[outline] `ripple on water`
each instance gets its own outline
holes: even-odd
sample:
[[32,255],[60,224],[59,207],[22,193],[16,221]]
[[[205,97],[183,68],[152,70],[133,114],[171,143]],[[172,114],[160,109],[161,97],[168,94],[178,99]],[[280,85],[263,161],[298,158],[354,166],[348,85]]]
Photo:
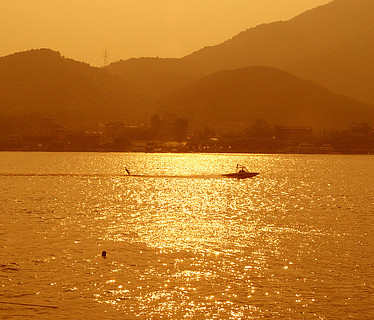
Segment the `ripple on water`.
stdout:
[[[1,289],[10,299],[37,304],[50,304],[58,307],[57,312],[45,311],[44,317],[82,319],[105,312],[108,318],[128,317],[150,318],[233,319],[243,318],[262,319],[340,318],[369,319],[372,311],[368,303],[372,291],[373,273],[373,185],[372,160],[358,157],[263,155],[167,155],[131,154],[15,154],[1,154],[11,166],[0,169],[9,175],[1,175],[0,210],[0,232],[2,259],[0,267]],[[186,175],[207,176],[230,171],[238,163],[242,163],[261,174],[253,179],[241,181],[213,178],[170,178],[171,175]],[[165,177],[120,177],[124,165],[130,167],[134,173],[160,175]],[[22,310],[24,317],[37,318],[40,314],[32,309]],[[20,314],[19,309],[9,307],[9,316]],[[107,259],[101,257],[101,250],[107,250]]]

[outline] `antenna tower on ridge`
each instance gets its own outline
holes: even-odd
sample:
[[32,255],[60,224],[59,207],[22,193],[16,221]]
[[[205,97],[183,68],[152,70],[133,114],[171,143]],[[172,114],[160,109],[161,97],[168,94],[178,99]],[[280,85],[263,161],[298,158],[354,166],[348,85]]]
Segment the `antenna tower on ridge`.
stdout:
[[108,64],[108,59],[109,55],[107,49],[105,49],[103,53],[104,65],[102,66],[106,67]]

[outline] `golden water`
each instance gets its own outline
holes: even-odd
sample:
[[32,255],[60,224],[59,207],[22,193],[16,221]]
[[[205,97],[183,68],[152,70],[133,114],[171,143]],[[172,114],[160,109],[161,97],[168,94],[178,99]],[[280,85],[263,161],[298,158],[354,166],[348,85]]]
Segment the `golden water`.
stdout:
[[[374,319],[374,158],[370,156],[304,155],[186,154],[54,153],[4,153],[0,154],[0,319],[295,319]],[[238,162],[261,174],[252,179],[239,180],[220,178],[218,174],[232,172]],[[143,177],[125,177],[125,166],[134,174],[147,175]],[[100,257],[103,250],[107,251],[107,258]]]

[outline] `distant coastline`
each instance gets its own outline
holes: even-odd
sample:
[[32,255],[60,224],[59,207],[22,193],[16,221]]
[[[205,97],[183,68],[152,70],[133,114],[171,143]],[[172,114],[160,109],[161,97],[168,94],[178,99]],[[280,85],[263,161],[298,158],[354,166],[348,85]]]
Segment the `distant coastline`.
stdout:
[[281,150],[256,152],[254,151],[239,151],[241,150],[229,151],[210,150],[200,151],[176,150],[175,149],[158,151],[127,150],[127,151],[112,149],[113,150],[101,149],[67,149],[63,150],[43,149],[0,149],[0,152],[19,152],[30,153],[35,152],[42,153],[44,152],[49,153],[138,153],[161,154],[167,153],[180,154],[194,153],[197,154],[261,154],[279,154],[302,155],[374,155],[374,152],[368,151],[353,150],[350,152],[335,152],[311,151],[300,150],[288,151]]

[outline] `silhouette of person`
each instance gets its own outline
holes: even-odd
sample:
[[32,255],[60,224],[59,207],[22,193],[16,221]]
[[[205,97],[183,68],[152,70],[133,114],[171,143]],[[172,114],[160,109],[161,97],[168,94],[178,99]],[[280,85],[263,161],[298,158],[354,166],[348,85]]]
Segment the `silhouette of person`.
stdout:
[[236,168],[239,173],[245,172],[244,168],[241,164],[240,166],[238,163]]
[[102,251],[102,254],[101,254],[103,258],[106,258],[107,252],[106,251]]

